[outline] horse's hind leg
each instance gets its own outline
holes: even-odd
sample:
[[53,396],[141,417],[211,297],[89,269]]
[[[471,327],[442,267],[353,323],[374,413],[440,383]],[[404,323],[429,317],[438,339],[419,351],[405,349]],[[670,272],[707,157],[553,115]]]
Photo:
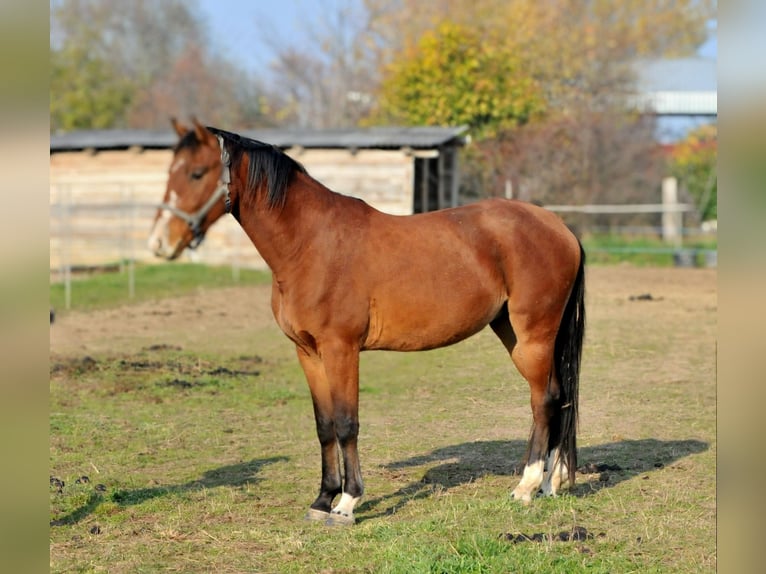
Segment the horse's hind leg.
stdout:
[[548,456],[547,466],[548,470],[542,484],[542,491],[545,496],[555,496],[562,484],[565,484],[569,477],[568,468],[561,455],[559,447],[557,446],[551,450]]
[[528,382],[530,387],[533,422],[522,479],[512,493],[514,498],[527,502],[537,493],[545,476],[545,463],[549,453],[549,445],[558,442],[558,437],[551,437],[552,424],[558,397],[558,384],[552,371],[555,335],[556,331],[554,327],[546,325],[547,321],[540,320],[533,323],[528,315],[510,315],[503,313],[490,324],[510,353],[513,361],[519,371]]
[[533,427],[528,447],[527,459],[522,478],[512,494],[514,498],[527,502],[537,493],[544,479],[545,462],[549,452],[549,444],[558,440],[551,440],[551,424],[557,397],[550,391],[554,390],[549,385],[553,355],[553,342],[543,342],[518,343],[512,354],[514,362],[520,372],[529,382],[531,394],[531,406],[533,417]]

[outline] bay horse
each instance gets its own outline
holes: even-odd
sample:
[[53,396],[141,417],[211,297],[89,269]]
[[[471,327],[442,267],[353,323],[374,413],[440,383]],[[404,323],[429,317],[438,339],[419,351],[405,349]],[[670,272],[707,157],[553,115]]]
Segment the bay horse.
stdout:
[[576,468],[579,371],[585,323],[584,294],[584,252],[579,241],[556,215],[538,206],[514,200],[488,199],[463,206],[407,216],[394,216],[380,212],[363,201],[331,191],[308,174],[306,168],[274,146],[193,121],[191,128],[171,120],[178,135],[163,203],[159,206],[148,244],[155,255],[172,260],[201,241],[208,228],[228,211],[235,217],[272,271],[272,312],[280,328],[293,343],[310,389],[321,452],[321,488],[305,517],[332,525],[354,524],[354,508],[364,493],[358,450],[359,352],[366,350],[418,351],[454,344],[490,326],[529,385],[533,423],[521,479],[511,496],[528,504],[541,488],[544,495],[555,495],[566,479],[573,486]]

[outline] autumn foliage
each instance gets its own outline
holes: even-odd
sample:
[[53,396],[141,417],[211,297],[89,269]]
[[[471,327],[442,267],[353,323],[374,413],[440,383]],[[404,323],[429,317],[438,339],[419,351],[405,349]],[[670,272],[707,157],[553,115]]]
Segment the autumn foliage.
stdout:
[[626,102],[635,89],[634,62],[638,58],[690,55],[705,38],[705,22],[712,14],[711,2],[656,0],[585,1],[579,0],[434,0],[426,11],[416,0],[403,0],[400,13],[379,13],[377,27],[400,29],[397,49],[384,68],[374,122],[441,125],[467,125],[474,144],[464,150],[462,172],[464,198],[501,195],[511,188],[515,197],[546,203],[621,203],[654,200],[664,167],[653,133],[653,116],[635,113]]
[[698,207],[700,219],[704,221],[717,219],[717,180],[716,169],[718,145],[717,140],[717,125],[704,125],[689,132],[684,140],[671,147],[669,157],[669,168],[672,174],[678,179],[683,190],[691,196]]
[[382,87],[377,119],[412,125],[467,125],[473,134],[483,138],[497,135],[500,131],[524,124],[544,110],[545,103],[541,88],[534,79],[524,72],[522,59],[496,43],[486,41],[477,30],[444,20],[435,30],[425,32],[416,46],[410,48],[408,56],[391,63],[387,70],[387,80]]

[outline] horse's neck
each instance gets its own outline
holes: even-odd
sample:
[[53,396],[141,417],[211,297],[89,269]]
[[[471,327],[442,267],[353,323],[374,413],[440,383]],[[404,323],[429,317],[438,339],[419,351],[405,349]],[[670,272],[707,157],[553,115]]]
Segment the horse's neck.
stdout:
[[239,217],[240,224],[273,272],[277,273],[292,264],[302,252],[306,251],[316,234],[326,227],[338,202],[347,198],[328,189],[305,174],[296,173],[286,192],[286,199],[283,207],[269,207],[263,198],[264,194],[260,193],[258,200],[251,202],[240,202]]

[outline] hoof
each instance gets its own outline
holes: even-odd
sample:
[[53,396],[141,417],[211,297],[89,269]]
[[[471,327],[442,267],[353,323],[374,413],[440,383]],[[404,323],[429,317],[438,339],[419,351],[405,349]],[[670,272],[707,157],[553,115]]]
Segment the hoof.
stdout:
[[532,499],[530,494],[526,492],[522,493],[515,490],[511,493],[511,498],[516,500],[525,505],[530,505]]
[[355,518],[351,515],[344,514],[333,512],[328,515],[325,522],[325,525],[330,526],[350,526],[355,524]]
[[304,517],[305,520],[310,521],[324,522],[330,517],[330,513],[328,512],[312,508],[309,509]]

